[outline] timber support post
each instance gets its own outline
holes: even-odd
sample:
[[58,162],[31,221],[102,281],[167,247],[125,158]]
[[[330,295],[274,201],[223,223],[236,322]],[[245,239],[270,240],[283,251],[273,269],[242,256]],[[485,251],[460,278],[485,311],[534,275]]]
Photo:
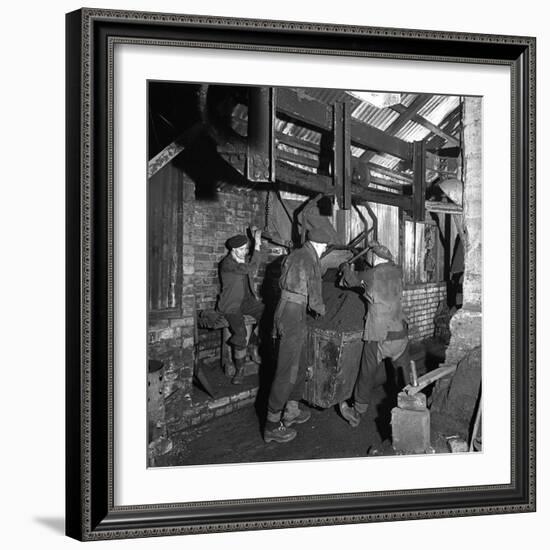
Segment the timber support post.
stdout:
[[425,218],[425,195],[426,191],[425,160],[425,142],[421,141],[413,142],[413,209],[412,216],[414,221],[423,221]]

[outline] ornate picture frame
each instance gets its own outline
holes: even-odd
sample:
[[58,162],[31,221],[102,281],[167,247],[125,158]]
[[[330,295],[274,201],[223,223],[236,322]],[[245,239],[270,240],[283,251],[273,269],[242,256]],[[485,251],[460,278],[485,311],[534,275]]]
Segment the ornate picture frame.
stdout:
[[[93,540],[356,523],[535,511],[535,464],[535,38],[209,17],[185,15],[82,9],[67,15],[67,168],[66,184],[67,218],[67,347],[66,364],[67,406],[66,497],[67,535],[82,540]],[[193,502],[164,503],[142,503],[130,506],[116,506],[114,496],[115,471],[114,448],[115,431],[113,418],[116,332],[114,305],[114,248],[113,221],[117,211],[114,204],[113,85],[115,76],[114,49],[116,44],[205,48],[424,61],[509,66],[511,77],[511,290],[511,441],[510,484],[398,490]]]

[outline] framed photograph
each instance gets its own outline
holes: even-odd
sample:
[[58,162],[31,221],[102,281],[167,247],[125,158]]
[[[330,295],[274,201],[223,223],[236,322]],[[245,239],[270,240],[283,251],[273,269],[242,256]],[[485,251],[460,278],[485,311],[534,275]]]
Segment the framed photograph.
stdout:
[[67,14],[67,534],[79,541],[535,511],[535,38],[86,9]]

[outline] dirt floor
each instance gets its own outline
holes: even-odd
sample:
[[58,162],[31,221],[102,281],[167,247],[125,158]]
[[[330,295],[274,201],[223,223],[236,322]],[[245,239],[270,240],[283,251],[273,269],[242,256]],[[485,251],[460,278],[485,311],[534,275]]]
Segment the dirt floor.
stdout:
[[[318,459],[367,456],[371,455],[392,454],[390,420],[391,410],[396,404],[396,394],[404,386],[402,374],[395,372],[389,363],[381,374],[380,385],[375,392],[370,407],[357,428],[352,428],[340,415],[335,406],[325,410],[310,408],[311,420],[295,427],[299,433],[294,440],[284,444],[264,442],[262,436],[266,392],[262,390],[262,381],[256,403],[188,430],[183,431],[172,437],[173,447],[171,452],[157,459],[157,466],[166,466],[254,462],[301,459]],[[429,340],[417,349],[419,374],[434,369],[444,358],[444,347],[439,341]],[[440,441],[437,434],[432,434],[432,444],[437,452],[447,452],[444,441]],[[249,379],[247,386],[255,383],[256,379]]]

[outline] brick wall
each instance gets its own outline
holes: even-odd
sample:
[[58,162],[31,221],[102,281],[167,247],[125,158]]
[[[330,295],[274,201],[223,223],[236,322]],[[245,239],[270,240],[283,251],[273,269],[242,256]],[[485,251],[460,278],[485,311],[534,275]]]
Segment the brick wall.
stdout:
[[224,415],[244,407],[252,405],[256,399],[258,388],[252,388],[234,394],[216,399],[201,402],[193,405],[182,411],[176,422],[172,424],[171,429],[175,432],[204,423],[216,417]]
[[195,253],[194,262],[195,271],[193,281],[194,285],[197,310],[214,309],[219,289],[218,264],[227,252],[225,243],[228,238],[238,233],[245,233],[250,224],[261,228],[265,225],[264,194],[254,190],[232,187],[228,190],[218,190],[214,200],[196,200],[194,204],[194,221],[192,229],[192,241]]
[[165,400],[165,423],[170,433],[172,424],[178,422],[181,412],[191,405],[192,382],[195,356],[194,336],[195,332],[195,298],[193,281],[194,275],[194,250],[191,239],[194,220],[194,206],[195,186],[193,182],[182,174],[183,202],[181,213],[183,229],[182,236],[183,259],[182,264],[182,292],[181,315],[177,318],[164,318],[156,316],[149,317],[148,332],[148,359],[158,359],[164,363],[164,370],[162,387]]
[[[218,265],[228,251],[225,244],[228,238],[238,233],[245,234],[250,226],[265,227],[265,193],[246,188],[233,187],[217,191],[216,200],[196,200],[194,204],[194,222],[192,230],[192,240],[194,248],[194,274],[193,281],[197,310],[211,310],[215,308],[220,289]],[[221,334],[219,330],[201,330],[199,336],[197,361],[204,365],[218,365],[220,361]],[[270,246],[262,240],[261,261],[255,281],[257,290],[261,297],[266,266],[283,253],[282,249]]]
[[442,300],[446,300],[446,282],[438,283],[424,283],[405,287],[403,301],[405,312],[409,319],[409,336],[412,341],[417,341],[434,336],[434,316],[439,304]]
[[[183,262],[183,316],[176,319],[151,319],[149,326],[149,357],[168,361],[165,395],[173,395],[175,390],[179,390],[185,400],[189,402],[192,398],[192,386],[193,366],[195,359],[206,366],[219,364],[221,336],[220,331],[198,330],[198,346],[195,350],[195,310],[214,310],[220,290],[218,264],[227,253],[226,240],[236,233],[245,233],[252,224],[263,229],[265,222],[265,192],[245,188],[220,186],[211,199],[196,199],[195,184],[185,173],[181,172],[183,187],[183,240],[182,244]],[[283,253],[283,249],[268,246],[263,240],[260,265],[256,279],[256,287],[260,290],[265,274],[266,266]],[[176,408],[185,403],[178,403]]]

